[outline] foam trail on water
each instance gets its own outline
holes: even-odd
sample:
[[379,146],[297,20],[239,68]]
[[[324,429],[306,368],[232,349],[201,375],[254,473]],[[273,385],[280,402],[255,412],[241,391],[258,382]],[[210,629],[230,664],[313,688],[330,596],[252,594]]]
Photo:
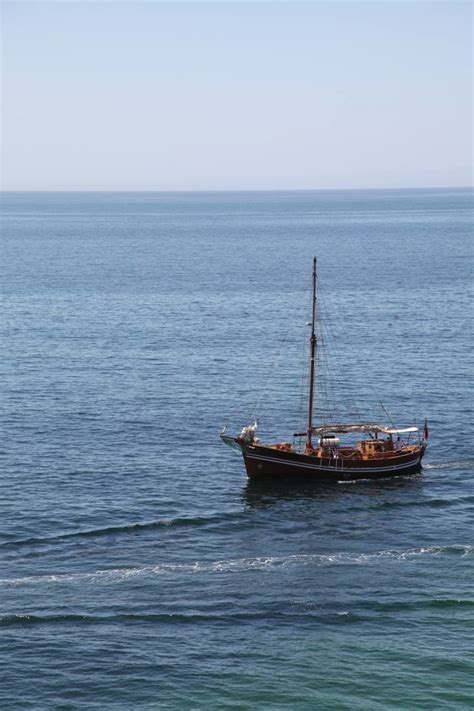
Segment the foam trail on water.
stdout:
[[341,552],[332,554],[300,554],[285,556],[274,556],[213,561],[212,562],[172,563],[96,571],[88,573],[57,574],[0,579],[0,586],[9,587],[39,584],[62,584],[79,582],[90,583],[100,583],[119,582],[145,575],[162,575],[208,573],[230,573],[257,570],[274,570],[296,565],[314,565],[319,566],[342,565],[370,565],[382,560],[406,561],[426,555],[458,555],[464,557],[472,555],[473,545],[462,545],[421,547],[404,550],[391,550],[362,554]]
[[461,468],[474,468],[474,460],[454,460],[454,461],[435,463],[423,463],[423,469],[434,469]]

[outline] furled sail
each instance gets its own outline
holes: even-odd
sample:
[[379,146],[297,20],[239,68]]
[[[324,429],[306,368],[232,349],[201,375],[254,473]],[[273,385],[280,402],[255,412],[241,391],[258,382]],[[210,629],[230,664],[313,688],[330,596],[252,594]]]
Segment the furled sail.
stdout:
[[390,428],[374,423],[352,423],[350,424],[336,423],[323,425],[324,426],[313,427],[313,434],[320,435],[331,432],[344,434],[347,433],[357,433],[390,434],[388,435],[397,434],[413,433],[418,431],[418,427],[413,427],[398,429]]

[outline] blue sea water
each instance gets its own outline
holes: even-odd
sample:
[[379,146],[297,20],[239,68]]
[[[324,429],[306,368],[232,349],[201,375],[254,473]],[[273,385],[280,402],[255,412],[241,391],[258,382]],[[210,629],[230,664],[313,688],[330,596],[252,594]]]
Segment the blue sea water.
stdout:
[[[0,578],[0,708],[5,709],[466,709],[474,706],[474,509],[471,376],[472,196],[471,190],[431,190],[246,193],[150,193],[4,194],[2,226],[3,300],[2,338]],[[317,416],[388,420],[400,426],[430,421],[430,442],[422,475],[389,481],[285,485],[247,483],[242,462],[217,437],[225,422],[234,432],[258,414],[262,439],[286,439],[304,423],[311,258],[318,256],[322,337],[318,363]]]

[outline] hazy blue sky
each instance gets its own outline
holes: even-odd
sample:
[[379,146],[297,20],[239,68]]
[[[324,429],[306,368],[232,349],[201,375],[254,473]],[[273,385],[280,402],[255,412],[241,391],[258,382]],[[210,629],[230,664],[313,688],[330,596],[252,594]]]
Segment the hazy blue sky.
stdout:
[[144,1],[24,2],[20,0],[3,4],[3,189],[95,190],[256,189],[427,186],[458,186],[471,184],[472,60],[471,4],[464,2],[228,2],[200,3]]

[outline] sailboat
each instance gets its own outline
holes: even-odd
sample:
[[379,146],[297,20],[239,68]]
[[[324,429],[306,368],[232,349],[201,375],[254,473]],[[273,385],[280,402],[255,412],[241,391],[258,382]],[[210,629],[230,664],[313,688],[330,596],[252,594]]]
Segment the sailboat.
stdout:
[[[309,373],[309,385],[307,427],[305,432],[295,432],[292,442],[280,442],[263,444],[257,436],[258,420],[245,426],[238,436],[230,436],[223,430],[220,435],[223,442],[241,452],[249,479],[289,480],[302,477],[314,480],[337,481],[383,478],[418,473],[421,469],[421,462],[426,450],[429,433],[426,419],[422,434],[417,426],[399,428],[373,422],[338,422],[314,424],[313,419],[315,394],[316,356],[318,341],[316,333],[317,305],[317,260],[314,256],[312,274],[312,298]],[[343,442],[347,435],[352,442]]]

